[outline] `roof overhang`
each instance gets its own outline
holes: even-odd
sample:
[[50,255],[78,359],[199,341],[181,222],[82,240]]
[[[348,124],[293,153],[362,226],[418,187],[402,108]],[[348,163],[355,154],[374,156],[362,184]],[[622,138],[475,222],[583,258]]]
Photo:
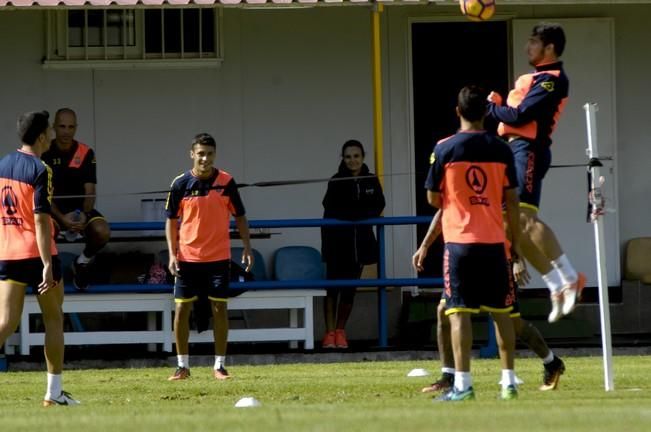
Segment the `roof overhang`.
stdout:
[[[0,10],[37,9],[67,9],[100,8],[134,8],[151,7],[155,8],[166,7],[261,7],[280,8],[326,6],[359,6],[376,4],[391,5],[398,5],[437,4],[449,6],[456,4],[458,0],[0,0]],[[651,0],[498,0],[498,4],[515,5],[563,5],[596,4],[610,5],[625,4],[649,4]]]

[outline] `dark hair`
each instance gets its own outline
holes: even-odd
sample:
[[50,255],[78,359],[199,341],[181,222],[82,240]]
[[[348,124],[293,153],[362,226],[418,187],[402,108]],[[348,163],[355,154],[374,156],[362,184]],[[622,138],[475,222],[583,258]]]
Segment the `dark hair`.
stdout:
[[193,139],[191,146],[192,148],[196,145],[201,145],[208,146],[212,147],[216,149],[216,143],[213,137],[207,133],[201,133],[196,135]]
[[531,36],[535,36],[539,37],[545,47],[546,46],[553,43],[556,56],[561,56],[564,51],[566,43],[566,39],[564,31],[560,24],[554,23],[542,22],[533,27]]
[[356,147],[360,149],[362,154],[362,157],[365,157],[365,151],[363,146],[360,141],[354,139],[350,139],[343,144],[341,151],[341,157],[344,157],[344,153],[347,148],[352,147]]
[[76,115],[75,111],[70,108],[65,107],[57,110],[54,117],[55,121],[56,122],[61,114],[70,114],[74,116],[76,121]]
[[42,133],[46,132],[49,126],[49,113],[46,111],[28,112],[23,114],[18,118],[17,125],[17,133],[22,143],[29,145],[34,145],[37,139]]
[[471,85],[462,88],[458,95],[458,100],[457,104],[460,115],[465,119],[471,122],[482,120],[485,117],[487,109],[487,91],[477,86]]

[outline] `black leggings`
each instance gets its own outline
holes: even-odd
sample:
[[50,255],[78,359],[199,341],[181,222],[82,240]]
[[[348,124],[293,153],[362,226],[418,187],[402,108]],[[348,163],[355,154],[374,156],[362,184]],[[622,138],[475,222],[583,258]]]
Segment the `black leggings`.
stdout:
[[[347,279],[360,279],[363,267],[363,265],[355,263],[351,264],[331,263],[327,263],[326,268],[326,277],[328,280]],[[327,296],[332,297],[339,298],[340,303],[348,304],[352,304],[356,293],[356,287],[336,287],[327,289]]]

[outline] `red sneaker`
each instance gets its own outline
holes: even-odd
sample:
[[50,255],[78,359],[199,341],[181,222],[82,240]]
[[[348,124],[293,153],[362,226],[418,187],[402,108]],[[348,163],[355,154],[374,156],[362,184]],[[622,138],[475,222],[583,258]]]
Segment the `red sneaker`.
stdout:
[[184,380],[190,377],[190,371],[188,368],[182,367],[178,367],[173,375],[168,378],[169,381],[182,380]]
[[328,333],[327,331],[322,341],[322,348],[336,348],[335,337],[335,332],[333,331],[329,331]]
[[231,378],[230,374],[228,372],[225,368],[221,367],[222,368],[216,369],[214,370],[213,374],[215,379],[220,380],[227,380]]
[[348,342],[346,336],[345,330],[341,329],[336,329],[335,334],[335,342],[336,348],[347,349],[348,347]]

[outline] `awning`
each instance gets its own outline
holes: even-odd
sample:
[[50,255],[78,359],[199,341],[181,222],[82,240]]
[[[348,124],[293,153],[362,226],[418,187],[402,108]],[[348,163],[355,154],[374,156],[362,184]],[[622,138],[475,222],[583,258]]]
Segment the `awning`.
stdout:
[[0,8],[4,7],[11,8],[42,7],[52,8],[59,7],[65,8],[98,7],[110,7],[161,6],[177,6],[192,5],[201,6],[212,5],[235,6],[258,5],[262,6],[285,5],[307,6],[314,5],[359,4],[368,4],[372,3],[389,4],[409,4],[426,3],[430,0],[0,0]]

